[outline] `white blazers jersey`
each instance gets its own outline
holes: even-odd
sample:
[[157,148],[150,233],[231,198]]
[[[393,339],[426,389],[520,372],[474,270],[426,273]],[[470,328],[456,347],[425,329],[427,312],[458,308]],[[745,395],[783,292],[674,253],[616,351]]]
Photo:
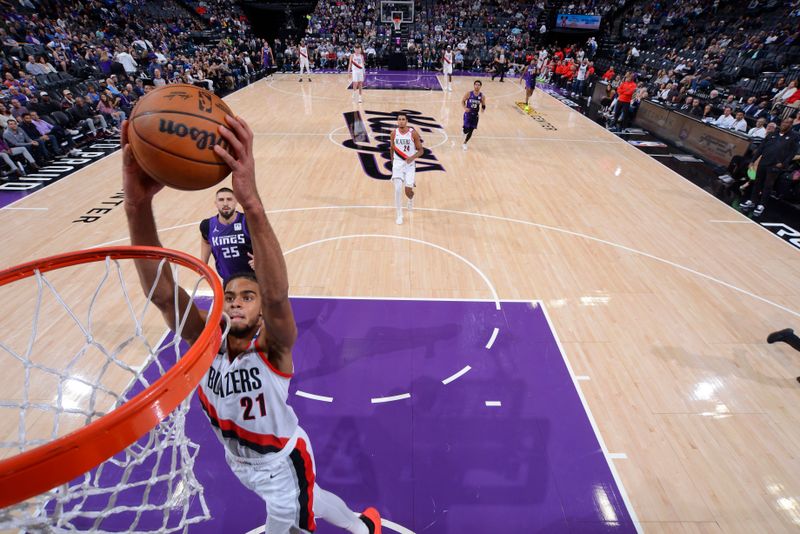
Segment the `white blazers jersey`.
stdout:
[[404,161],[413,155],[416,151],[413,138],[413,128],[409,128],[405,134],[400,132],[399,128],[395,129],[394,146],[394,159],[397,160]]
[[227,453],[237,458],[261,458],[265,455],[280,452],[298,431],[298,419],[294,411],[287,403],[291,375],[280,372],[270,364],[265,353],[257,349],[252,342],[249,349],[230,361],[227,349],[227,340],[223,340],[220,350],[200,383],[198,396],[215,432],[225,448]]
[[445,52],[443,58],[443,71],[446,73],[451,73],[453,68],[453,56],[452,52]]
[[364,63],[364,58],[363,54],[353,53],[351,61],[352,67],[351,66],[352,71],[363,71],[365,62]]
[[303,46],[301,46],[300,48],[299,46],[300,61],[302,62],[306,62],[309,60],[307,47]]

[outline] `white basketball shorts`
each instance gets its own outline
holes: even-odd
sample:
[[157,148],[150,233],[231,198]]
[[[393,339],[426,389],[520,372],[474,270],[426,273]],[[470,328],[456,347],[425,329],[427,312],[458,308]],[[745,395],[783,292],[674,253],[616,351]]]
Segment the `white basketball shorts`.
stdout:
[[415,163],[407,164],[404,160],[394,159],[392,169],[392,179],[402,180],[406,187],[415,187]]
[[315,531],[315,518],[313,510],[315,479],[315,462],[310,441],[304,431],[298,428],[299,435],[295,446],[289,455],[276,454],[279,458],[274,461],[251,461],[236,458],[226,455],[226,460],[234,473],[246,487],[253,491],[266,501],[267,517],[266,533],[287,533],[298,528],[307,531]]
[[448,74],[452,74],[453,70],[452,64],[444,63],[443,68],[443,74],[448,75]]
[[364,69],[352,69],[352,82],[363,82],[364,80]]

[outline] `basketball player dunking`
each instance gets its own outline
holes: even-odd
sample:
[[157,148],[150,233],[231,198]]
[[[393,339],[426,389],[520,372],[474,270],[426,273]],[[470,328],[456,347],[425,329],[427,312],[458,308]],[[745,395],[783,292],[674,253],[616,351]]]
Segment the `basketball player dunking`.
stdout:
[[392,155],[392,182],[394,186],[396,213],[396,224],[403,225],[402,196],[403,185],[405,187],[405,193],[408,199],[408,210],[413,209],[413,202],[415,182],[415,160],[424,153],[420,137],[415,129],[409,127],[407,115],[400,113],[397,117],[397,128],[390,133],[390,143]]
[[207,264],[211,255],[213,255],[218,274],[224,280],[235,274],[245,272],[253,272],[253,264],[252,245],[244,214],[236,210],[237,203],[233,192],[230,188],[224,187],[218,190],[215,195],[215,205],[218,211],[216,215],[200,222],[201,244],[201,259]]
[[462,146],[463,150],[467,150],[467,144],[478,125],[480,110],[485,112],[486,106],[486,98],[481,92],[482,82],[477,79],[474,83],[474,90],[466,93],[462,100],[462,104],[464,108],[463,125],[463,132],[465,136],[464,142]]
[[529,110],[529,100],[535,89],[536,83],[536,78],[538,74],[537,63],[537,58],[533,57],[528,65],[525,66],[521,74],[520,83],[524,80],[526,89],[525,110]]
[[303,73],[305,69],[305,71],[309,82],[311,82],[310,73],[309,51],[307,46],[305,40],[301,40],[301,42],[298,48],[299,63],[300,69],[300,76],[299,81],[302,82],[303,78]]
[[446,50],[443,55],[442,61],[443,69],[443,73],[447,82],[446,91],[452,91],[451,82],[452,84],[453,60],[454,56],[452,50],[451,45],[447,45]]
[[355,99],[358,94],[358,103],[362,103],[362,92],[365,74],[365,58],[361,44],[356,44],[354,50],[355,51],[351,54],[349,62],[349,68],[352,74],[353,98]]
[[[256,260],[255,274],[233,275],[224,284],[224,309],[230,320],[230,330],[198,389],[198,397],[224,449],[227,462],[240,481],[266,501],[267,513],[266,533],[271,534],[307,533],[316,531],[316,519],[321,518],[354,534],[381,534],[380,516],[374,508],[368,508],[358,517],[335,495],[320,488],[315,482],[315,463],[311,444],[287,400],[293,369],[292,348],[298,334],[288,294],[289,282],[281,248],[266,215],[256,184],[253,151],[253,133],[243,119],[226,116],[227,126],[219,126],[219,132],[231,148],[233,156],[217,145],[213,149],[232,169],[232,187],[248,221]],[[162,187],[146,174],[138,164],[128,143],[126,120],[122,130],[123,164],[123,185],[131,245],[160,246],[151,200]],[[183,338],[191,343],[197,339],[205,325],[205,314],[193,305],[188,294],[178,287],[178,299],[174,298],[175,282],[168,268],[157,277],[158,261],[136,259],[135,264],[145,294],[154,286],[152,301],[159,309],[170,328],[175,329],[176,309],[189,311],[184,319]],[[226,491],[226,488],[208,488],[213,491]]]

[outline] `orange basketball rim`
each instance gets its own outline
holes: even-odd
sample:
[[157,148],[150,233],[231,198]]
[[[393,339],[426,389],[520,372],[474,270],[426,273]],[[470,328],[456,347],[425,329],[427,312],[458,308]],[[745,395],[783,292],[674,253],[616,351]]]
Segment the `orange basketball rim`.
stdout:
[[220,281],[208,265],[183,252],[155,247],[136,246],[98,248],[52,256],[0,271],[0,286],[33,276],[36,272],[47,272],[66,267],[110,259],[135,259],[166,260],[194,271],[206,279],[213,291],[214,299],[205,328],[195,343],[174,366],[149,387],[124,404],[108,414],[69,434],[0,462],[0,509],[30,498],[69,481],[91,469],[132,444],[152,429],[190,394],[203,376],[217,352],[221,342],[220,322],[222,318],[223,293]]

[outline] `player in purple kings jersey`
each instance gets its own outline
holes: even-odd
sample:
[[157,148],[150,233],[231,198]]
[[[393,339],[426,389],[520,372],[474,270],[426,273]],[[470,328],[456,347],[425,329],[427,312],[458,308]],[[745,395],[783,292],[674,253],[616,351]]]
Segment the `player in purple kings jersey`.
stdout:
[[480,110],[485,112],[486,106],[486,98],[481,92],[482,82],[477,79],[474,83],[474,90],[469,92],[463,97],[462,102],[465,111],[463,118],[463,132],[465,136],[464,142],[462,146],[463,150],[467,150],[467,143],[470,139],[474,130],[477,129]]
[[223,280],[228,280],[232,275],[253,272],[253,260],[251,239],[243,213],[236,211],[237,204],[232,190],[226,187],[217,190],[215,197],[215,204],[219,214],[200,222],[201,242],[201,259],[208,264],[210,256],[214,256],[217,272]]
[[526,91],[525,108],[527,112],[530,109],[529,104],[529,100],[535,89],[536,83],[536,78],[538,74],[537,69],[537,58],[534,54],[529,64],[525,66],[521,74],[520,83],[524,80],[525,81]]

